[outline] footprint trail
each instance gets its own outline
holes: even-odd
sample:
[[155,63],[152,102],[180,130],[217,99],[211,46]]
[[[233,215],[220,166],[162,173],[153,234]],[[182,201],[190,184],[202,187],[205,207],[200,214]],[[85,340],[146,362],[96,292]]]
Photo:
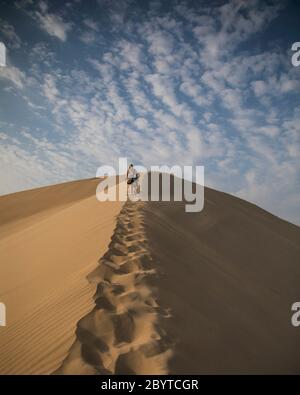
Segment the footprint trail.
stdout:
[[95,296],[95,308],[77,323],[76,339],[67,357],[55,374],[168,374],[168,361],[172,353],[165,331],[162,327],[161,322],[169,317],[168,312],[161,308],[158,304],[153,285],[159,275],[149,251],[144,227],[143,202],[136,202],[126,201],[118,217],[116,227],[107,251],[99,261],[99,266],[88,276],[88,280],[97,284],[97,288]]

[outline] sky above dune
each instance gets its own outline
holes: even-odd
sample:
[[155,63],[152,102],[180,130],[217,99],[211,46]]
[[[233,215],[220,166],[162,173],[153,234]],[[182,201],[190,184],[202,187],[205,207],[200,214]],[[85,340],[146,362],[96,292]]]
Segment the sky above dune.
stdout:
[[300,67],[292,66],[292,44],[300,40],[299,16],[300,6],[298,1],[179,1],[92,0],[88,1],[0,1],[0,39],[7,47],[7,66],[0,69],[0,193],[4,194],[63,181],[94,176],[100,165],[116,165],[119,157],[126,157],[133,163],[143,165],[205,165],[205,184],[244,198],[289,221],[300,224],[300,142]]

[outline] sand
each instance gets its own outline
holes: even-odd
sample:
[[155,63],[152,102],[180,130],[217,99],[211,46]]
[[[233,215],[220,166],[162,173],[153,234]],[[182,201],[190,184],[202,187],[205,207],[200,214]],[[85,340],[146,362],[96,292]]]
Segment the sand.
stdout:
[[156,285],[159,291],[157,297],[162,308],[169,308],[172,318],[161,323],[170,341],[174,342],[174,353],[169,363],[169,373],[178,374],[300,374],[300,330],[291,325],[291,307],[294,302],[299,300],[300,262],[300,228],[276,217],[252,204],[221,192],[206,188],[204,211],[194,214],[185,214],[182,203],[149,203],[145,208],[145,229],[151,254],[157,268],[162,274]]
[[0,197],[0,255],[1,259],[0,278],[0,301],[6,305],[7,315],[7,327],[0,327],[0,374],[49,374],[59,366],[74,340],[77,321],[92,308],[95,287],[87,281],[86,276],[97,265],[97,261],[104,253],[115,225],[115,220],[123,204],[109,202],[101,203],[96,200],[95,193],[98,180],[92,179],[51,186]]
[[162,347],[164,336],[157,325],[161,316],[168,313],[161,310],[155,299],[153,288],[149,284],[149,279],[157,278],[157,271],[151,257],[145,234],[143,208],[144,204],[140,202],[136,203],[127,202],[119,215],[117,225],[108,249],[99,262],[99,266],[88,276],[89,280],[97,284],[97,291],[95,295],[95,306],[93,310],[79,321],[77,329],[77,338],[61,368],[54,373],[59,374],[168,374],[167,362],[173,351],[167,347]]
[[[59,185],[62,197],[53,204],[40,202],[40,209],[33,212],[19,210],[18,194],[0,198],[0,212],[13,198],[19,212],[14,214],[12,205],[5,224],[0,227],[0,250],[1,256],[0,301],[6,302],[11,323],[3,332],[0,327],[0,373],[108,374],[251,374],[300,373],[300,330],[291,325],[292,304],[299,300],[300,260],[300,228],[276,217],[254,205],[224,193],[206,188],[204,211],[197,213],[185,213],[184,202],[99,203],[88,193],[95,188],[97,180],[86,180],[77,185],[88,192],[76,200],[70,200],[69,186],[76,196],[76,184]],[[41,188],[43,195],[46,200],[47,193]]]

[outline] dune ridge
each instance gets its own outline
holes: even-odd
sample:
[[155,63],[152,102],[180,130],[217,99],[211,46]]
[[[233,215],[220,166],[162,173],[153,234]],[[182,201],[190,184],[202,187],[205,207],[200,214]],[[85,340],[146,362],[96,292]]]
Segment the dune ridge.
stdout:
[[99,266],[88,277],[89,281],[97,284],[97,291],[94,296],[95,306],[92,311],[82,318],[77,325],[76,340],[71,348],[68,356],[55,374],[167,374],[167,362],[172,353],[168,339],[160,321],[169,319],[168,309],[162,309],[159,305],[155,295],[155,289],[150,285],[152,280],[159,275],[149,252],[144,227],[144,218],[142,209],[145,203],[127,201],[119,214],[116,227],[107,251],[99,261]]
[[0,238],[5,237],[8,233],[17,232],[37,222],[46,218],[55,213],[60,209],[66,208],[84,199],[95,195],[96,188],[100,179],[93,178],[62,183],[28,190],[0,196],[0,216],[1,220],[0,233]]

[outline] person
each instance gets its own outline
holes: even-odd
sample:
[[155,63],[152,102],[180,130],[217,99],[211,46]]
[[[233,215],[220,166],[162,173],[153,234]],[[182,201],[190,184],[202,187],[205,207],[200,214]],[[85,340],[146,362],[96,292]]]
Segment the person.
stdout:
[[134,164],[130,164],[130,165],[127,171],[127,184],[131,184],[138,179],[139,175],[133,165]]

